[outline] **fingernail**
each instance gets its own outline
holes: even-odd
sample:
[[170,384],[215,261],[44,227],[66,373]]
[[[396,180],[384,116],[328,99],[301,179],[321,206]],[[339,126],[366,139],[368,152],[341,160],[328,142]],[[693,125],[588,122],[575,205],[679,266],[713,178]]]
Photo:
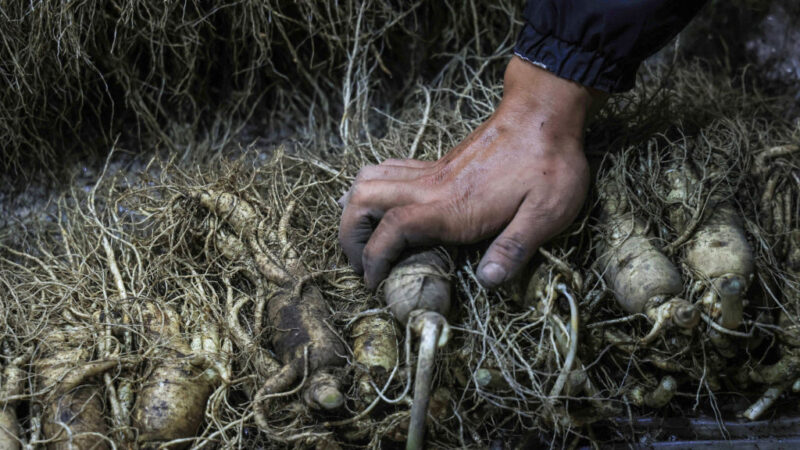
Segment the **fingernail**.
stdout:
[[337,200],[337,204],[341,207],[339,208],[344,208],[345,206],[345,198],[347,194],[345,193]]
[[492,286],[495,286],[500,284],[505,280],[507,273],[505,269],[499,264],[494,262],[488,262],[480,271],[480,276],[484,282]]

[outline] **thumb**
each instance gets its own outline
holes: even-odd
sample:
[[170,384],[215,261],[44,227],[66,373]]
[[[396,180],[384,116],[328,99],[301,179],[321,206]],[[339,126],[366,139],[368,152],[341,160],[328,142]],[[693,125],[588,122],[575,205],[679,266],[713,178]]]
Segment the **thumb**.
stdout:
[[540,217],[527,210],[523,205],[505,229],[493,242],[484,255],[478,267],[477,278],[485,288],[494,288],[513,278],[529,261],[543,241],[547,238],[546,230],[542,230]]

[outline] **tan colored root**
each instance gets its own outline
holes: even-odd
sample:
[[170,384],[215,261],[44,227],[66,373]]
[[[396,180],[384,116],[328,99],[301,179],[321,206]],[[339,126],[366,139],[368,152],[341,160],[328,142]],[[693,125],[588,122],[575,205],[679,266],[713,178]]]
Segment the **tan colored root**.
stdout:
[[194,193],[193,196],[206,208],[232,227],[237,236],[246,242],[254,238],[257,228],[259,215],[255,208],[248,202],[235,195],[210,189],[204,189]]
[[[44,355],[37,358],[34,362],[34,368],[38,378],[38,382],[42,389],[48,391],[48,399],[56,398],[76,388],[87,380],[123,363],[130,363],[134,361],[118,358],[107,360],[84,361],[90,357],[88,349],[82,346],[88,342],[89,336],[84,330],[68,327],[62,330],[55,331],[48,336],[51,346]],[[71,348],[70,345],[78,345]]]
[[444,249],[434,249],[436,250],[419,251],[403,257],[392,269],[383,285],[385,301],[395,317],[400,323],[405,324],[409,319],[410,313],[416,310],[435,311],[445,315],[450,308],[451,286],[451,280],[453,268],[452,260]]
[[800,356],[791,353],[784,356],[775,364],[768,366],[762,366],[752,369],[749,373],[750,379],[757,383],[771,385],[778,384],[790,378],[800,375]]
[[569,300],[570,312],[569,345],[561,372],[555,382],[548,397],[552,398],[557,397],[561,392],[575,361],[578,347],[578,335],[579,331],[578,310],[577,304],[574,298],[568,291],[565,285],[559,284],[556,288]]
[[22,366],[27,362],[30,357],[30,353],[26,353],[21,356],[15,358],[8,362],[4,368],[0,380],[0,449],[16,450],[21,448],[23,434],[16,413],[16,398],[22,395],[24,388],[23,384],[26,378],[26,373]]
[[[129,428],[130,410],[128,402],[120,402],[117,390],[111,375],[107,371],[103,375],[103,380],[111,409],[111,413],[113,428],[119,430],[119,437],[121,442],[130,442],[134,438]],[[124,303],[128,298],[127,291],[123,279],[116,261],[116,255],[107,238],[104,235],[101,240],[108,265],[116,286],[120,298]],[[104,335],[101,339],[100,346],[104,358],[110,358],[115,352],[111,350],[112,334],[111,326],[109,324],[104,331]],[[130,347],[130,337],[126,337],[127,350],[132,350]],[[107,310],[105,316],[110,316]]]
[[762,151],[756,155],[754,163],[756,173],[762,175],[767,173],[771,168],[768,164],[769,160],[783,156],[787,156],[793,153],[800,151],[800,146],[791,144],[789,145],[783,145],[772,147]]
[[[203,190],[194,195],[200,203],[225,223],[231,226],[236,234],[242,242],[247,244],[257,269],[267,280],[280,285],[284,285],[291,282],[292,277],[283,266],[279,263],[277,258],[258,242],[258,229],[260,221],[260,216],[254,207],[248,202],[232,194],[210,190]],[[230,247],[227,254],[239,258],[242,253],[235,253],[242,247],[237,243],[231,244],[232,239],[227,239],[221,244],[223,248]]]
[[303,394],[303,398],[307,405],[313,409],[334,410],[339,408],[344,404],[345,398],[341,391],[342,387],[341,379],[331,374],[321,370],[315,372],[309,379]]
[[35,360],[33,365],[37,378],[37,385],[48,392],[44,402],[41,428],[45,439],[52,442],[48,447],[57,449],[86,448],[109,448],[106,441],[107,427],[103,412],[102,389],[90,381],[94,378],[121,363],[118,359],[103,361],[87,361],[91,356],[91,336],[87,330],[70,325],[65,325],[60,329],[53,330],[47,337],[47,348]]
[[[176,311],[167,305],[153,302],[145,302],[141,307],[141,317],[145,335],[157,349],[151,356],[151,361],[147,376],[141,386],[133,412],[133,422],[138,431],[138,442],[145,446],[152,446],[161,443],[190,437],[195,435],[203,421],[207,401],[221,377],[216,369],[196,366],[196,358],[192,358],[193,350],[181,336],[181,321]],[[206,362],[200,353],[201,361]]]
[[663,377],[657,386],[649,392],[645,392],[642,388],[637,388],[631,393],[632,401],[639,406],[647,406],[654,409],[658,409],[662,408],[669,403],[677,391],[678,383],[674,377],[668,375]]
[[[287,206],[279,223],[277,233],[258,233],[254,231],[261,220],[257,211],[247,202],[236,196],[212,191],[199,197],[200,203],[241,236],[243,240],[217,232],[216,245],[228,259],[243,261],[247,268],[251,263],[266,281],[274,285],[273,295],[266,305],[267,319],[271,333],[270,337],[273,347],[284,367],[274,363],[239,324],[239,311],[250,300],[245,296],[234,301],[230,281],[226,280],[228,323],[239,346],[256,354],[256,363],[269,377],[252,398],[256,422],[266,433],[277,439],[289,439],[273,430],[269,424],[267,404],[270,398],[287,390],[300,376],[302,367],[311,374],[305,397],[309,404],[325,409],[337,409],[344,401],[336,379],[325,373],[324,368],[342,364],[344,351],[338,338],[325,322],[329,312],[319,289],[308,282],[314,277],[307,272],[288,239],[288,228],[293,209],[292,201]],[[281,262],[267,248],[276,245],[280,247]],[[255,275],[246,268],[246,276],[258,284]],[[270,241],[259,243],[257,234]],[[246,242],[248,252],[243,253]]]
[[399,363],[398,339],[396,327],[392,319],[378,314],[364,316],[357,320],[353,326],[351,333],[353,341],[354,362],[362,367],[361,371],[357,376],[357,383],[359,396],[364,404],[372,403],[376,397],[374,386],[383,386],[388,380],[389,375]]
[[42,423],[44,438],[49,441],[48,448],[55,450],[69,450],[76,448],[110,449],[107,440],[107,428],[103,411],[102,395],[100,386],[92,385],[83,385],[55,398],[44,410],[44,419]]
[[244,328],[239,321],[239,314],[241,309],[250,299],[244,296],[234,300],[232,289],[229,284],[226,298],[227,322],[233,338],[239,348],[245,351],[252,356],[257,371],[265,375],[274,373],[280,369],[280,363],[267,353]]
[[708,314],[715,319],[724,327],[730,329],[738,328],[741,323],[743,315],[743,297],[753,276],[754,266],[754,255],[745,235],[743,228],[731,205],[723,203],[709,210],[706,218],[693,236],[686,250],[686,263],[696,274],[697,279],[703,280],[707,290],[712,292],[702,304]]
[[[273,348],[285,366],[280,372],[285,379],[281,382],[267,381],[261,391],[267,394],[277,393],[279,388],[291,385],[300,374],[300,368],[307,363],[311,372],[327,367],[342,365],[344,352],[341,342],[325,322],[328,312],[320,291],[314,285],[308,285],[299,298],[289,293],[279,293],[271,299],[268,305],[268,320],[274,330],[271,337]],[[278,373],[271,378],[278,377]]]
[[670,325],[674,325],[681,328],[688,329],[696,327],[700,320],[700,313],[696,308],[685,300],[681,299],[671,299],[666,302],[656,307],[651,307],[646,310],[646,314],[653,322],[653,326],[646,336],[640,339],[642,344],[648,344],[658,337],[665,328]]
[[[569,289],[564,284],[560,282],[563,272],[559,273],[551,278],[544,273],[554,273],[547,265],[542,265],[537,270],[531,280],[527,289],[537,300],[536,308],[553,324],[550,328],[554,338],[554,344],[558,355],[562,355],[563,361],[559,374],[548,395],[549,403],[548,407],[552,410],[551,414],[556,414],[551,400],[561,394],[562,389],[565,396],[578,396],[582,394],[587,395],[592,406],[599,411],[605,409],[606,405],[599,399],[599,391],[592,381],[586,374],[586,368],[581,360],[577,355],[579,327],[578,307],[574,298]],[[570,318],[569,329],[564,323],[560,316],[553,313],[553,303],[557,297],[557,291],[566,298],[570,306]]]
[[209,380],[209,372],[198,368],[188,361],[173,361],[160,362],[153,368],[148,377],[139,389],[137,402],[133,411],[133,423],[139,433],[137,439],[140,445],[153,446],[159,443],[195,436],[203,420],[207,400],[213,390],[213,380]]
[[778,385],[768,388],[759,399],[755,402],[742,413],[742,416],[752,421],[759,419],[775,402],[792,383],[792,381],[785,381]]
[[225,304],[228,327],[238,347],[253,357],[257,370],[264,376],[276,372],[280,367],[280,363],[273,358],[256,342],[256,338],[261,334],[264,310],[266,303],[266,294],[263,280],[258,274],[253,261],[249,256],[249,252],[242,241],[222,230],[215,232],[214,241],[217,248],[226,258],[232,261],[239,261],[245,266],[242,270],[247,279],[255,285],[255,307],[253,325],[254,332],[252,336],[242,325],[239,318],[240,310],[251,300],[246,294],[234,299],[233,288],[229,278],[225,277],[223,281],[226,287]]
[[299,375],[301,369],[305,371],[303,378],[305,380],[308,375],[308,364],[305,362],[307,358],[301,360],[294,360],[292,363],[284,365],[280,370],[269,378],[261,387],[253,398],[254,417],[257,424],[261,429],[266,430],[272,429],[268,421],[269,412],[268,408],[270,399],[277,397],[288,396],[293,394],[299,391],[304,383],[289,391],[289,387],[295,382]]
[[618,183],[610,181],[603,186],[604,212],[603,220],[606,232],[597,248],[598,262],[607,281],[613,288],[615,296],[623,309],[630,313],[644,312],[648,302],[657,297],[665,298],[680,294],[682,287],[681,277],[674,265],[660,252],[646,232],[645,224],[630,212],[626,212],[620,204],[623,200],[621,188]]

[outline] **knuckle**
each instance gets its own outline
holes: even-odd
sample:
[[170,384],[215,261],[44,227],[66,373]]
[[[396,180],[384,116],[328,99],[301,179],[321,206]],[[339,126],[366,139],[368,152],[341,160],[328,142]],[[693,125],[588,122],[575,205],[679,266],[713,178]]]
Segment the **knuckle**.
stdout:
[[362,205],[368,202],[368,199],[370,196],[371,191],[369,182],[361,182],[354,185],[349,197],[348,201],[348,205]]
[[524,263],[527,259],[529,252],[529,250],[519,235],[513,235],[511,236],[502,236],[496,240],[493,247],[495,251],[511,261],[515,263]]
[[348,252],[366,243],[372,233],[373,229],[371,216],[362,209],[358,209],[349,212],[347,216],[342,218],[338,232],[338,238],[344,250]]
[[433,187],[434,186],[441,185],[451,181],[451,175],[453,171],[453,167],[451,163],[445,162],[437,164],[431,172],[423,176],[420,181],[425,185]]
[[390,229],[395,229],[402,228],[408,220],[409,215],[406,210],[399,208],[393,208],[386,212],[381,221],[382,225]]
[[368,165],[361,168],[356,176],[355,183],[359,183],[359,182],[368,180],[372,178],[379,166],[372,165]]

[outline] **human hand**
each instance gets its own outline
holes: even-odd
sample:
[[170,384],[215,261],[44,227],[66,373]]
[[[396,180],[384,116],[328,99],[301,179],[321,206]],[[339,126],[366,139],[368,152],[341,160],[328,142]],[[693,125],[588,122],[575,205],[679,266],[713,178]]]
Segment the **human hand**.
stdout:
[[387,276],[392,264],[406,248],[447,244],[469,244],[496,236],[480,262],[477,275],[483,286],[493,288],[512,278],[530,259],[539,246],[569,225],[577,215],[586,196],[590,178],[588,164],[583,152],[583,130],[588,111],[604,101],[605,95],[554,75],[514,56],[505,71],[503,99],[493,115],[439,161],[387,160],[379,165],[364,167],[341,202],[344,206],[339,233],[340,244],[355,270],[364,274],[368,289],[374,289]]

